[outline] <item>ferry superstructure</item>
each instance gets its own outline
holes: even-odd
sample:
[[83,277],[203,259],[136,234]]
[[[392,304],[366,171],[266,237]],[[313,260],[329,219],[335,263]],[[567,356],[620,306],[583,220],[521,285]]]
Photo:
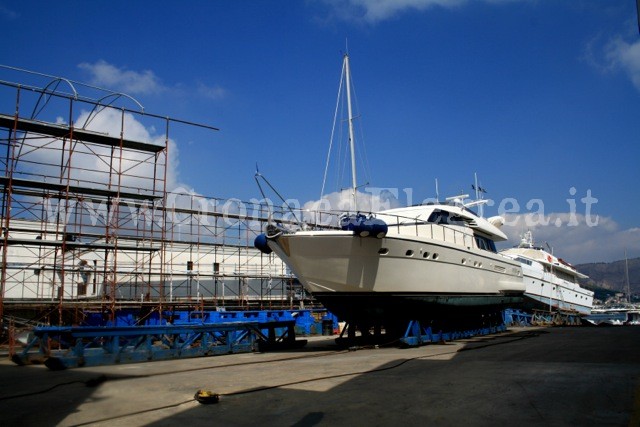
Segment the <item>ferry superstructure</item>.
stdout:
[[577,279],[587,278],[587,276],[579,272],[569,263],[547,251],[543,248],[535,245],[531,231],[527,231],[518,246],[501,251],[500,253],[513,259],[522,264],[525,288],[525,305],[530,308],[548,311],[561,311],[576,312],[581,315],[589,315],[593,306],[593,292],[580,286]]

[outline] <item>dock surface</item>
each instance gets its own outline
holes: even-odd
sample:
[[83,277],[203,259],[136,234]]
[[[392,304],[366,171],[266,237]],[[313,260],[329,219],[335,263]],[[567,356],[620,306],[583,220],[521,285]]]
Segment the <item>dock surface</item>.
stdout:
[[[414,348],[372,347],[351,351],[338,349],[332,337],[312,337],[305,348],[293,351],[266,353],[251,353],[168,361],[51,371],[43,366],[17,366],[6,360],[0,362],[0,411],[2,425],[59,425],[160,426],[193,425],[249,426],[422,425],[617,426],[640,425],[640,327],[611,327],[510,328],[506,333]],[[219,404],[201,404],[193,398],[200,388],[220,394]]]

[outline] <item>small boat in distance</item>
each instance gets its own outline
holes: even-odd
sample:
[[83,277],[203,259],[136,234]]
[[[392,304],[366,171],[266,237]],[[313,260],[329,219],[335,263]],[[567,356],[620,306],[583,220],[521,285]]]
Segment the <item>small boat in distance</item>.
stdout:
[[[341,227],[315,229],[303,223],[298,229],[287,229],[270,223],[265,233],[258,236],[254,245],[264,252],[274,252],[285,262],[307,290],[329,310],[343,320],[365,326],[384,325],[388,330],[391,323],[406,327],[406,321],[449,321],[448,325],[476,324],[488,315],[498,314],[503,308],[521,303],[524,288],[520,263],[497,252],[495,242],[508,239],[499,227],[505,222],[501,217],[484,218],[469,209],[486,201],[465,202],[466,194],[441,202],[393,209],[372,213],[357,212],[343,215],[332,223]],[[352,191],[355,207],[356,185],[351,107],[347,95],[352,163]],[[349,57],[345,54],[343,68],[346,72],[346,92],[350,90]]]
[[525,286],[525,295],[524,308],[537,309],[552,312],[557,311],[574,312],[585,316],[590,314],[593,306],[593,292],[579,286],[578,279],[587,278],[587,276],[579,272],[569,263],[547,251],[543,248],[535,245],[531,231],[527,231],[523,236],[518,246],[501,251],[500,253],[521,263],[523,271]]

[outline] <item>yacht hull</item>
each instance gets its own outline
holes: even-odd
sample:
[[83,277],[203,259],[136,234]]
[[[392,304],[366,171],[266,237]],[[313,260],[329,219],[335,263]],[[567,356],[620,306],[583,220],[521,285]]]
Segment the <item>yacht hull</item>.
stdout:
[[380,239],[359,237],[348,231],[320,231],[283,234],[270,239],[269,247],[281,257],[309,292],[332,312],[345,320],[383,320],[387,319],[420,320],[460,316],[462,312],[471,313],[492,312],[521,302],[524,289],[520,264],[492,252],[465,247],[454,243],[396,235]]
[[479,317],[498,312],[506,307],[518,306],[522,300],[521,295],[498,294],[494,295],[464,294],[441,294],[411,293],[404,294],[398,293],[335,293],[317,292],[313,294],[330,312],[337,314],[342,320],[351,321],[380,322],[385,323],[390,320],[402,323],[412,320],[431,321],[454,319],[462,321],[474,320],[468,323],[478,324]]

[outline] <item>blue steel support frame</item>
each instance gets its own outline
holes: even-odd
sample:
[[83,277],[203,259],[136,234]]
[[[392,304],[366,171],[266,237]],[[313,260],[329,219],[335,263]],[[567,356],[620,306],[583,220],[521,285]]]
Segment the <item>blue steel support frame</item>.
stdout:
[[[263,342],[272,347],[278,344],[303,346],[307,341],[295,341],[294,321],[272,321],[256,322],[231,322],[220,324],[197,324],[175,325],[98,327],[42,327],[33,329],[34,337],[21,353],[13,356],[13,361],[18,364],[43,363],[51,369],[56,369],[184,358],[256,351],[259,343]],[[51,342],[56,342],[62,349],[57,350],[51,349]],[[37,345],[38,351],[32,352]]]
[[424,327],[419,321],[409,321],[409,323],[404,336],[400,340],[401,343],[409,347],[414,347],[430,343],[435,343],[448,341],[476,336],[486,335],[501,332],[506,330],[506,326],[502,324],[491,326],[487,326],[474,329],[459,331],[451,331],[447,332],[439,331],[436,333],[433,332],[431,327]]
[[531,313],[516,309],[505,309],[503,312],[503,320],[506,325],[511,326],[530,326],[532,323],[532,315]]

